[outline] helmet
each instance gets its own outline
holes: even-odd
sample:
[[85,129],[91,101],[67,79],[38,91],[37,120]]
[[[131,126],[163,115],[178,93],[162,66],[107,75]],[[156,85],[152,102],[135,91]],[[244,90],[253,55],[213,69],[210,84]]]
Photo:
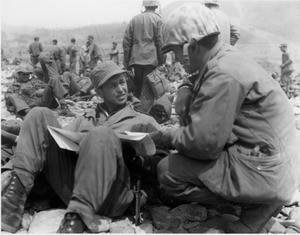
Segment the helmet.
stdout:
[[189,3],[181,5],[172,12],[170,13],[168,18],[163,26],[162,33],[163,31],[163,40],[164,44],[162,50],[164,54],[171,50],[168,48],[172,45],[181,45],[189,42],[193,39],[199,41],[203,38],[209,35],[215,34],[219,34],[219,30],[217,24],[217,20],[213,12],[203,5],[198,3]]
[[283,44],[280,44],[279,48],[280,46],[280,48],[283,47],[287,47],[287,44],[285,43],[281,43]]
[[217,0],[205,0],[205,4],[209,4],[219,6],[219,1]]
[[156,6],[156,7],[160,6],[160,4],[159,0],[143,0],[142,5],[143,7],[147,7]]

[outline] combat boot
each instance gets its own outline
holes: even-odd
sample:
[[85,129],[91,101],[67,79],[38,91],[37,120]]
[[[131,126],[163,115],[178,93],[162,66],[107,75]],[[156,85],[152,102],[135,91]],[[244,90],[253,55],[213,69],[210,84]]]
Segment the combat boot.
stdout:
[[24,187],[16,173],[13,170],[12,173],[11,178],[9,182],[4,188],[1,194],[1,230],[8,231],[6,232],[14,233],[18,231],[21,225],[22,219],[24,212],[24,207],[27,197],[27,195]]
[[241,216],[240,220],[228,223],[225,228],[225,232],[228,233],[260,233],[264,228],[266,224],[271,218],[273,216],[275,217],[281,210],[283,206],[283,203],[282,205],[276,204],[262,204],[258,205],[254,205],[250,207],[244,207],[242,210]]
[[57,232],[55,233],[81,233],[88,232],[88,228],[87,227],[81,218],[77,213],[73,213],[69,212],[71,213],[66,213],[63,219]]

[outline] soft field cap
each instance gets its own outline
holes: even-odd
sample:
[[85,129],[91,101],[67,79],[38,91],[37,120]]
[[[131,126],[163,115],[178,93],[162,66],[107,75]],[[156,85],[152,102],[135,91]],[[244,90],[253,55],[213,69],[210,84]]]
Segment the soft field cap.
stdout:
[[170,45],[181,45],[185,43],[189,43],[193,39],[199,41],[206,36],[220,33],[217,24],[217,20],[213,12],[205,6],[199,3],[187,3],[181,5],[177,8],[171,13],[163,26],[162,33],[163,31],[163,38],[164,44],[162,50],[163,53],[166,53],[170,51]]
[[90,75],[91,80],[94,86],[94,88],[98,88],[104,84],[107,80],[115,75],[125,73],[126,71],[122,69],[112,61],[106,61],[108,62],[104,62],[96,66],[92,71]]
[[287,47],[287,44],[285,43],[281,44],[280,45],[279,47],[281,48],[282,47]]

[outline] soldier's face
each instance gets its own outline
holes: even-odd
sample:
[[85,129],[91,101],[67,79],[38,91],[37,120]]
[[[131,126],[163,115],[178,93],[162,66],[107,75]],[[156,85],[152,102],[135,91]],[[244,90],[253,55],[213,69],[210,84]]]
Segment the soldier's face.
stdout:
[[128,97],[128,89],[125,76],[123,74],[119,74],[114,76],[104,83],[98,90],[106,105],[113,110],[126,104]]
[[172,52],[173,51],[175,55],[175,60],[179,62],[183,65],[184,68],[187,73],[190,73],[190,62],[188,58],[188,55],[184,54],[183,45],[173,45],[171,48]]

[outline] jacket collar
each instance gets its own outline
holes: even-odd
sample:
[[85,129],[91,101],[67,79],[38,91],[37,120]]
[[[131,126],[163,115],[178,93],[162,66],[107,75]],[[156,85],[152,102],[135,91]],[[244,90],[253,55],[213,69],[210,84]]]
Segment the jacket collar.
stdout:
[[209,51],[207,52],[208,54],[207,60],[203,61],[202,62],[200,65],[201,70],[198,70],[199,72],[197,76],[194,76],[197,78],[195,78],[193,91],[197,91],[201,85],[202,82],[201,81],[204,74],[207,71],[213,57],[214,58],[216,56],[221,49],[223,44],[221,41],[218,41],[214,47]]

